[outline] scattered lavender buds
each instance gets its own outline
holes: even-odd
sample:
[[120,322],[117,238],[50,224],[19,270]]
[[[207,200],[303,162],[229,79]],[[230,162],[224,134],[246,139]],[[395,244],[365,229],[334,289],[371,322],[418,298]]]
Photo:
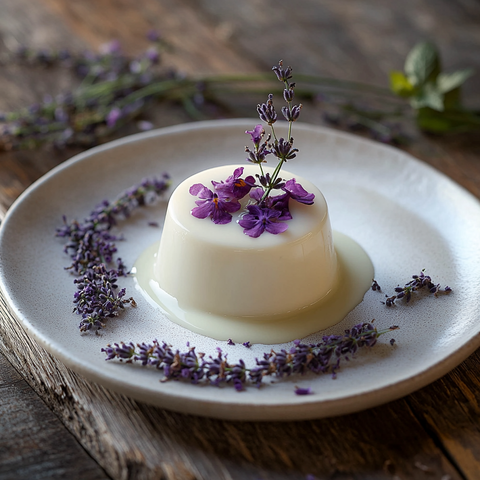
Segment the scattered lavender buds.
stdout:
[[[278,120],[273,101],[273,94],[269,94],[266,102],[257,106],[258,117],[270,126],[271,132],[264,142],[265,130],[260,124],[245,132],[251,137],[253,148],[245,147],[248,156],[247,161],[258,165],[260,170],[256,180],[251,176],[242,179],[243,167],[238,168],[223,182],[212,181],[213,191],[202,184],[191,185],[190,194],[199,198],[191,212],[194,217],[201,219],[209,218],[216,224],[226,224],[231,222],[233,213],[241,209],[240,200],[249,194],[249,200],[238,224],[242,227],[245,234],[256,239],[265,232],[276,235],[285,232],[289,226],[284,222],[292,219],[289,209],[289,199],[308,205],[313,205],[315,195],[306,191],[295,179],[284,181],[279,174],[284,163],[295,158],[299,149],[293,148],[292,123],[298,119],[302,105],[292,105],[295,84],[290,82],[292,67],[283,68],[282,60],[273,69],[278,79],[284,83],[283,97],[287,104],[282,109],[283,115],[288,122],[288,134],[287,139],[277,137],[273,124]],[[276,157],[278,162],[272,175],[264,172],[262,165],[269,154]],[[281,190],[281,195],[271,196],[272,190]]]
[[87,331],[93,328],[99,329],[105,326],[102,320],[108,317],[115,317],[119,315],[119,311],[123,309],[125,304],[129,303],[133,306],[137,306],[132,297],[124,300],[125,293],[125,289],[117,290],[118,271],[114,269],[108,271],[104,264],[99,264],[87,270],[81,279],[75,279],[74,282],[77,287],[74,297],[74,303],[75,305],[74,312],[83,316],[79,327],[81,332]]
[[[34,51],[26,48],[21,48],[11,56],[10,62],[36,67],[47,68],[59,67],[69,70],[78,80],[79,86],[75,90],[54,96],[46,95],[42,101],[15,112],[6,113],[0,120],[0,150],[34,148],[46,144],[59,148],[70,146],[90,147],[98,143],[101,139],[137,117],[147,109],[152,99],[168,98],[173,92],[177,97],[192,96],[195,90],[193,80],[180,79],[170,71],[160,71],[160,56],[166,45],[162,38],[149,35],[148,40],[153,43],[146,51],[136,57],[130,58],[123,54],[119,42],[114,41],[103,46],[97,54],[92,52],[74,53],[64,50],[55,51],[49,50]],[[137,124],[140,130],[150,129],[152,125],[144,121]]]
[[380,286],[375,279],[373,279],[371,288],[374,292],[375,291],[381,292],[381,288]]
[[289,351],[283,349],[278,352],[272,350],[268,353],[264,353],[262,358],[256,360],[256,366],[249,368],[242,359],[235,363],[229,363],[226,356],[219,347],[216,355],[207,357],[204,353],[197,353],[192,346],[185,353],[173,349],[171,345],[155,340],[150,344],[142,343],[135,346],[132,342],[109,345],[101,350],[106,354],[106,360],[116,359],[128,362],[139,362],[143,365],[163,370],[164,380],[184,380],[196,384],[203,380],[212,385],[231,384],[238,391],[242,391],[247,382],[259,387],[266,376],[273,376],[280,378],[296,374],[317,373],[331,373],[334,378],[342,359],[348,360],[352,358],[360,347],[374,347],[379,336],[398,328],[394,326],[380,332],[370,323],[363,323],[346,330],[344,335],[334,335],[324,336],[321,342],[316,344],[304,344],[297,340]]
[[385,305],[389,307],[396,305],[396,300],[404,299],[406,303],[409,303],[412,298],[413,293],[421,289],[425,289],[436,297],[441,293],[446,294],[450,293],[453,290],[448,286],[446,286],[442,289],[439,284],[435,284],[429,275],[425,275],[424,270],[422,270],[419,275],[413,275],[411,280],[402,287],[398,285],[395,289],[395,294],[391,296],[386,295]]
[[74,280],[77,288],[74,297],[74,312],[83,316],[79,326],[81,332],[87,331],[93,328],[97,330],[104,327],[104,319],[117,316],[127,303],[136,306],[133,298],[125,298],[125,289],[118,290],[117,280],[119,276],[124,276],[128,273],[126,267],[120,258],[115,258],[117,251],[115,243],[119,238],[111,233],[112,227],[116,225],[119,218],[128,218],[133,210],[153,201],[167,189],[170,183],[168,175],[164,174],[161,179],[145,179],[142,183],[127,190],[116,200],[112,203],[105,201],[98,205],[83,222],[74,221],[70,222],[64,217],[64,226],[57,229],[56,236],[68,239],[68,243],[64,246],[64,251],[70,256],[72,263],[66,269],[70,270],[76,275],[81,277]]

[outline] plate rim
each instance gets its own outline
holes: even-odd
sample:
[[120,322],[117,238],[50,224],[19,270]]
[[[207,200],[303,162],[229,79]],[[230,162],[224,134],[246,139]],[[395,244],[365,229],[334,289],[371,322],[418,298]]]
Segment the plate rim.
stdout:
[[[182,404],[178,409],[179,396],[175,392],[165,391],[159,396],[170,401],[152,402],[151,398],[152,392],[144,387],[128,385],[96,370],[86,362],[74,361],[63,353],[63,349],[51,344],[43,336],[18,309],[11,295],[2,268],[0,268],[0,286],[9,309],[25,331],[30,335],[48,352],[74,371],[97,383],[141,401],[184,413],[234,420],[300,420],[332,416],[349,413],[382,404],[409,394],[441,377],[457,366],[480,346],[480,332],[461,345],[452,353],[435,364],[404,380],[394,382],[382,387],[342,397],[341,402],[337,399],[320,400],[306,396],[290,407],[296,411],[285,418],[284,414],[276,416],[272,410],[266,419],[264,409],[273,410],[285,409],[285,405],[262,405],[250,406],[252,413],[248,419],[236,414],[235,404],[231,401],[194,400],[197,404],[202,403],[210,412],[206,414],[199,413],[197,408],[192,408],[191,401],[184,402],[185,397],[181,396]],[[238,126],[245,127],[247,122],[251,125],[252,119],[231,119],[227,120],[213,120],[176,125],[131,135],[114,140],[77,154],[54,168],[41,177],[26,189],[12,204],[0,225],[0,249],[3,235],[16,211],[34,190],[41,188],[42,184],[78,162],[108,150],[152,138],[194,130]],[[303,129],[319,132],[390,150],[407,157],[418,166],[451,183],[465,195],[479,204],[478,199],[464,187],[430,165],[399,149],[351,134],[324,127],[304,123],[300,124]],[[356,404],[355,408],[345,408],[345,404]],[[3,263],[0,257],[0,267]],[[341,403],[340,407],[334,403]]]

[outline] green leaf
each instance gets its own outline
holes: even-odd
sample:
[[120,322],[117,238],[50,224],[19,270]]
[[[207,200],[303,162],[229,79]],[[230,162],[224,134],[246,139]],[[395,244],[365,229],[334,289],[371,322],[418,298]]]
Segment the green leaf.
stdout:
[[480,115],[474,113],[466,110],[461,110],[440,112],[429,108],[423,108],[418,111],[417,118],[417,123],[420,129],[427,132],[434,133],[446,133],[465,132],[480,131]]
[[390,82],[391,90],[396,94],[403,97],[407,97],[412,95],[414,89],[413,85],[409,82],[408,78],[400,71],[390,71]]
[[458,87],[452,90],[451,90],[444,94],[444,106],[445,110],[457,110],[461,109],[461,100],[460,91],[461,91],[460,87]]
[[428,107],[434,110],[440,111],[444,111],[444,99],[443,95],[437,88],[435,84],[431,83],[426,83],[423,87],[412,99],[411,102],[412,107],[416,109],[424,108]]
[[437,78],[437,84],[438,88],[442,93],[446,93],[460,86],[475,72],[472,68],[466,69],[450,73],[440,73]]
[[434,80],[438,75],[440,71],[440,62],[438,53],[436,48],[433,44],[426,42],[416,44],[406,58],[405,67],[405,72],[409,81],[414,87],[423,85],[428,81]]

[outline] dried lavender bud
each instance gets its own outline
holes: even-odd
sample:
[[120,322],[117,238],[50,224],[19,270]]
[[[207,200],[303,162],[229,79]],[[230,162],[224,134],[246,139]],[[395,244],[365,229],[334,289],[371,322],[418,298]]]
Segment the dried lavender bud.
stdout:
[[[119,217],[127,218],[136,208],[152,201],[167,190],[170,184],[169,176],[165,173],[161,179],[146,179],[140,184],[129,189],[111,204],[107,200],[98,205],[82,223],[75,221],[69,223],[64,216],[64,226],[56,230],[56,237],[65,237],[68,241],[64,249],[65,253],[69,253],[73,263],[67,268],[72,270],[77,274],[83,274],[88,269],[101,263],[110,264],[113,260],[117,250],[114,242],[119,239],[109,231],[116,224]],[[125,275],[126,271],[124,264],[118,263],[117,270],[119,275]]]
[[72,263],[67,268],[80,277],[74,280],[77,290],[74,295],[74,312],[82,316],[79,327],[81,332],[103,328],[105,319],[118,316],[126,304],[137,306],[133,298],[125,298],[125,289],[118,290],[118,276],[126,276],[127,268],[120,258],[115,258],[117,251],[115,242],[118,238],[111,233],[111,229],[121,217],[126,218],[137,208],[151,202],[165,191],[170,184],[169,177],[165,174],[162,179],[145,179],[141,184],[129,189],[111,204],[107,200],[98,205],[82,223],[75,221],[69,223],[64,216],[64,226],[57,229],[56,236],[67,238],[67,243],[64,250],[70,256]]
[[283,62],[284,61],[280,60],[277,66],[272,67],[272,69],[276,75],[279,81],[283,82],[287,82],[291,77],[292,68],[288,66],[285,70],[283,67]]
[[375,291],[381,292],[381,288],[380,286],[375,279],[373,279],[371,288],[374,292]]
[[267,143],[265,142],[254,151],[250,150],[250,148],[249,147],[245,147],[245,151],[249,154],[247,161],[254,163],[260,164],[265,162],[265,161],[266,156],[272,153],[267,147]]
[[296,105],[290,108],[286,107],[282,107],[282,113],[284,117],[287,121],[292,122],[296,121],[299,117],[301,109],[302,109],[302,104],[298,105]]
[[281,138],[273,144],[273,152],[277,157],[283,161],[287,161],[296,157],[296,153],[299,149],[293,148],[293,137],[288,141]]
[[257,105],[257,111],[261,120],[271,126],[275,123],[277,119],[277,115],[274,108],[273,103],[273,94],[268,94],[268,98],[266,103],[260,104]]
[[310,387],[306,388],[301,388],[296,386],[295,389],[295,394],[298,395],[308,395],[312,393],[312,391]]
[[186,353],[182,353],[164,342],[160,343],[156,340],[149,344],[139,344],[134,348],[132,343],[108,345],[102,350],[106,355],[106,360],[119,359],[126,359],[163,370],[164,380],[186,380],[196,384],[203,379],[212,385],[231,384],[238,391],[242,391],[247,382],[260,387],[264,377],[273,375],[280,378],[294,374],[303,374],[310,371],[317,374],[330,372],[335,375],[342,358],[351,359],[360,347],[374,347],[379,336],[398,328],[394,326],[380,332],[370,323],[363,323],[346,330],[344,335],[335,335],[325,336],[319,344],[304,344],[297,340],[289,352],[285,351],[264,353],[262,358],[256,360],[256,366],[248,368],[242,359],[231,365],[220,348],[217,348],[217,356],[206,358],[203,353],[196,353],[193,346]]
[[284,100],[288,103],[292,102],[294,97],[294,92],[293,88],[294,84],[291,84],[289,88],[284,89],[283,94]]
[[396,294],[387,298],[385,302],[386,306],[391,306],[395,305],[395,300],[404,298],[406,303],[409,303],[412,298],[413,293],[424,288],[431,294],[432,294],[436,297],[440,294],[448,294],[453,290],[447,286],[442,290],[440,284],[433,283],[431,277],[425,274],[424,268],[419,275],[412,275],[412,279],[403,286],[397,286],[394,290]]

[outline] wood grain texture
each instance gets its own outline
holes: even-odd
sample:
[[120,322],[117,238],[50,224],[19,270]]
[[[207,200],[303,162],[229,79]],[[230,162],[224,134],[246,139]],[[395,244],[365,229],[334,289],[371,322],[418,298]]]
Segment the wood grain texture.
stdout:
[[108,478],[100,467],[82,448],[39,397],[7,361],[4,356],[0,354],[0,476],[2,480],[27,478],[32,480],[53,479],[80,479],[103,480]]
[[[143,404],[109,391],[72,372],[27,336],[0,294],[0,346],[6,357],[33,389],[17,380],[11,368],[0,361],[2,377],[7,379],[9,393],[0,400],[0,425],[15,425],[19,408],[32,424],[32,441],[62,430],[63,424],[111,478],[183,480],[305,479],[308,473],[320,479],[461,479],[474,480],[480,477],[480,354],[479,350],[450,374],[408,397],[358,414],[307,422],[240,423],[205,419],[174,413]],[[188,73],[218,73],[264,71],[281,57],[306,72],[386,85],[388,70],[401,68],[405,54],[418,39],[436,38],[448,69],[475,66],[480,70],[478,25],[480,21],[480,3],[467,0],[430,2],[426,0],[341,2],[330,0],[298,0],[293,4],[284,0],[243,0],[237,3],[220,0],[87,0],[66,2],[60,0],[0,0],[0,53],[12,50],[21,44],[42,47],[94,48],[114,38],[120,39],[129,53],[135,54],[145,47],[144,33],[152,28],[160,30],[173,47],[165,56],[165,63]],[[443,139],[418,135],[407,151],[443,172],[480,198],[480,139],[472,136],[457,136]],[[0,155],[0,216],[28,185],[77,151],[10,152]],[[72,80],[66,72],[38,71],[12,66],[0,70],[0,110],[15,109],[41,99],[44,94],[70,89]],[[47,458],[22,456],[23,464],[6,464],[16,477],[48,478]],[[180,107],[173,104],[151,109],[155,125],[164,126],[190,120]],[[59,420],[47,415],[39,419],[20,406],[36,400],[36,391]],[[480,85],[470,79],[465,88],[472,105],[480,105]],[[321,108],[314,108],[302,119],[321,125]],[[68,462],[73,448],[58,449],[52,456]],[[24,423],[8,432],[11,439],[16,430],[25,439]],[[104,478],[102,470],[90,465],[93,478]],[[127,128],[119,136],[135,131]]]

